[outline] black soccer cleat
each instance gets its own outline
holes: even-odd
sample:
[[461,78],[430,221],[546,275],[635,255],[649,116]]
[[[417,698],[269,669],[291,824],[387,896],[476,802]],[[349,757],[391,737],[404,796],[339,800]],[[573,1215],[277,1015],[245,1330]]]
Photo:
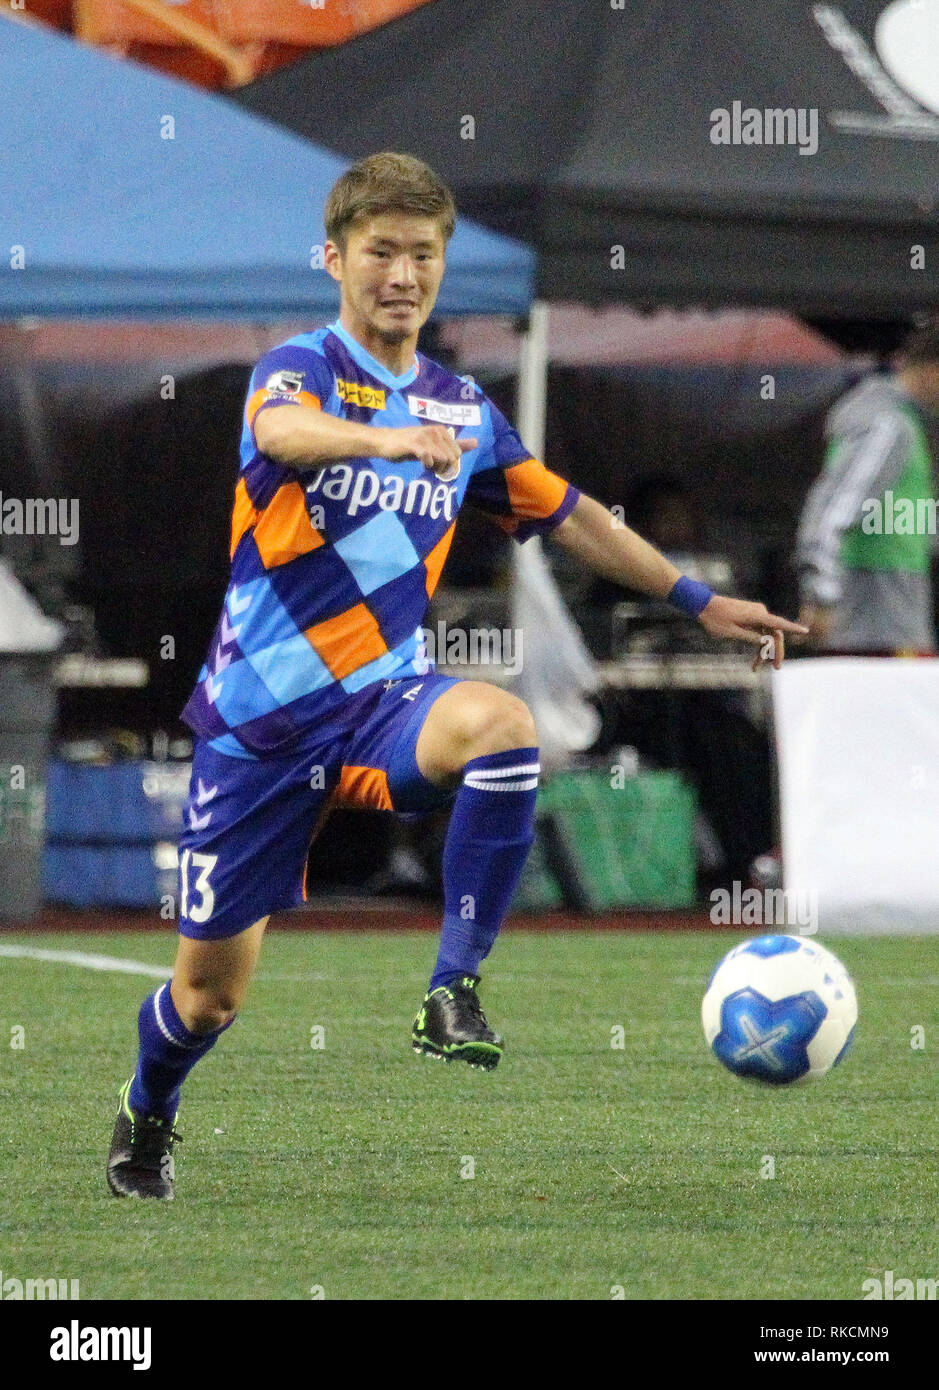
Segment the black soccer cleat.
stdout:
[[412,1045],[414,1050],[437,1060],[464,1060],[474,1067],[490,1070],[496,1067],[504,1051],[504,1039],[490,1029],[480,1004],[477,991],[480,976],[464,975],[447,986],[439,986],[426,996],[412,1027]]
[[172,1152],[174,1142],[181,1142],[181,1137],[175,1131],[174,1124],[156,1117],[138,1116],[129,1108],[128,1097],[131,1081],[121,1089],[119,1114],[116,1122],[107,1164],[107,1183],[115,1196],[172,1200],[174,1196],[174,1163]]

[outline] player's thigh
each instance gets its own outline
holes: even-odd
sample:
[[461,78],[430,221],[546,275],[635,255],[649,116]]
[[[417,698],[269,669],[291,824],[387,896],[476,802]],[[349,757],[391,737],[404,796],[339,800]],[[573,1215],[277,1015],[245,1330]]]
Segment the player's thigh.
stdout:
[[171,988],[173,1001],[184,1023],[195,1031],[223,1025],[242,1005],[259,958],[263,935],[270,917],[265,917],[236,935],[219,939],[202,940],[180,935]]
[[[201,742],[195,748],[189,798],[179,848],[179,935],[197,944],[190,950],[181,946],[181,961],[210,967],[223,978],[237,979],[256,957],[262,931],[257,925],[273,913],[301,905],[305,901],[307,857],[310,843],[328,806],[342,753],[329,745],[275,759],[248,760],[221,754]],[[195,949],[220,944],[220,951]]]
[[459,775],[469,759],[520,747],[534,747],[537,743],[537,733],[532,715],[524,701],[506,690],[482,681],[459,681],[438,697],[430,707],[417,740],[415,753],[418,766],[423,776],[434,782],[444,782]]

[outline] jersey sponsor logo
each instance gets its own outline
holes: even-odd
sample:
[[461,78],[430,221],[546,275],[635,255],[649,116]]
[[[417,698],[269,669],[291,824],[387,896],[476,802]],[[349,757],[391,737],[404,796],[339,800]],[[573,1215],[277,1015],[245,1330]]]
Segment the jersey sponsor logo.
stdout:
[[374,469],[340,463],[325,467],[305,489],[308,497],[320,494],[329,500],[346,503],[345,511],[351,516],[375,505],[382,509],[438,519],[443,515],[449,522],[454,519],[454,488],[443,482],[432,483],[428,478],[420,477],[407,481],[400,475],[392,474],[382,478]]
[[386,393],[384,389],[375,388],[359,383],[336,379],[335,385],[339,397],[347,403],[374,410],[384,410],[386,406]]
[[300,371],[290,370],[282,370],[270,375],[265,384],[265,390],[278,394],[295,395],[300,393],[305,373]]
[[421,418],[456,426],[481,425],[481,410],[478,404],[450,402],[446,403],[415,395],[409,394],[407,398],[410,413]]

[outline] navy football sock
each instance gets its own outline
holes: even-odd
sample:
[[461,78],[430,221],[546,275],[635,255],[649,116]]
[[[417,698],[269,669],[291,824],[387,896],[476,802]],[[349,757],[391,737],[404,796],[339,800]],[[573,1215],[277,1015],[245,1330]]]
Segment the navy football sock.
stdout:
[[138,1021],[140,1044],[138,1063],[128,1096],[128,1105],[137,1115],[151,1115],[172,1121],[177,1113],[182,1082],[197,1061],[211,1049],[218,1037],[234,1020],[208,1034],[194,1034],[187,1029],[178,1014],[167,982],[145,1000],[140,1009]]
[[504,919],[534,837],[533,828],[539,769],[537,746],[512,749],[475,758],[466,763],[463,782],[454,802],[443,852],[443,870],[445,911],[439,952],[430,985],[431,990],[464,974],[477,974],[480,962],[489,954]]

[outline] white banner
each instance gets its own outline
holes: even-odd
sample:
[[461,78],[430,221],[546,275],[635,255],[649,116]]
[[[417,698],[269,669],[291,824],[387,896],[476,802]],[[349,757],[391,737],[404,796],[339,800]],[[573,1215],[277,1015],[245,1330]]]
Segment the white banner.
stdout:
[[778,768],[784,887],[790,892],[815,894],[820,932],[931,933],[939,928],[939,659],[822,658],[790,662],[771,676]]
[[20,654],[56,651],[61,646],[65,630],[61,624],[45,615],[29,594],[19,583],[8,563],[0,558],[0,652]]

